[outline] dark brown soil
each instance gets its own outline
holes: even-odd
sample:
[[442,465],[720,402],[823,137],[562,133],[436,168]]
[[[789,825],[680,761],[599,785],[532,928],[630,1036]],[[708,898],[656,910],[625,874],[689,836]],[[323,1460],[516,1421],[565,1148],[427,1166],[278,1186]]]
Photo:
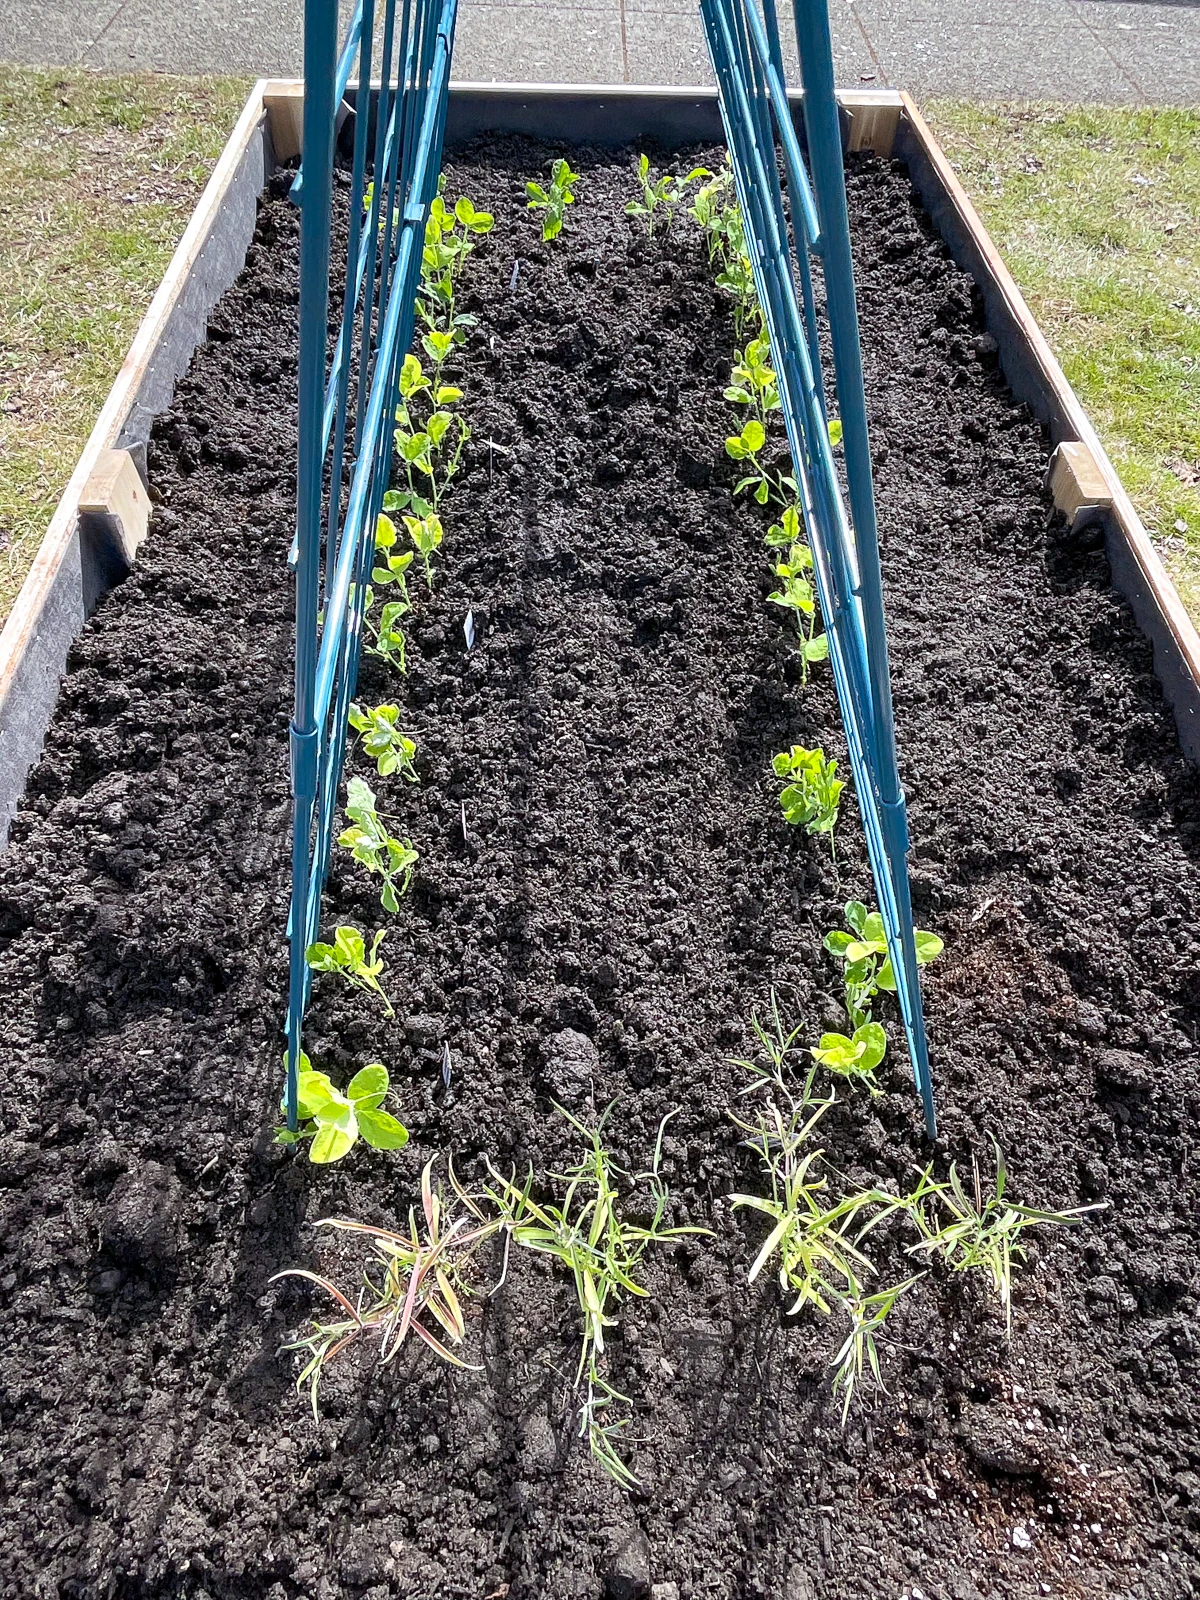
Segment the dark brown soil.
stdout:
[[[4,1517],[0,1525],[0,1596],[259,1599],[641,1595],[724,1598],[1191,1595],[1200,1520],[1197,1336],[1197,797],[1140,639],[1096,549],[1068,547],[1041,491],[1047,441],[1004,389],[967,282],[931,238],[900,171],[865,163],[850,178],[903,770],[910,801],[918,916],[948,947],[925,981],[943,1141],[929,1152],[901,1052],[892,1052],[882,1099],[847,1098],[823,1125],[829,1158],[853,1181],[911,1182],[916,1164],[1007,1152],[1017,1198],[1057,1208],[1105,1198],[1111,1209],[1070,1233],[1044,1233],[1016,1287],[1012,1337],[987,1296],[935,1271],[901,1304],[883,1360],[889,1393],[858,1404],[844,1432],[824,1372],[840,1333],[812,1313],[786,1322],[774,1284],[744,1282],[763,1232],[725,1199],[758,1181],[728,1119],[753,1012],[774,988],[809,1038],[836,1015],[837,976],[819,941],[847,896],[871,894],[852,803],[843,813],[838,858],[782,823],[766,763],[793,740],[843,749],[827,667],[802,689],[768,591],[760,512],[731,498],[728,311],[687,226],[649,243],[622,209],[634,186],[628,161],[575,151],[585,182],[563,238],[544,248],[523,205],[523,183],[552,152],[520,141],[460,152],[448,183],[498,215],[464,280],[481,326],[460,369],[475,438],[447,512],[438,588],[419,597],[407,680],[368,663],[363,697],[401,697],[420,745],[421,785],[378,784],[422,858],[385,950],[398,1021],[320,978],[306,1035],[311,1054],[337,1076],[382,1056],[414,1139],[400,1156],[362,1151],[323,1171],[271,1144],[283,1020],[295,335],[296,219],[279,189],[263,206],[258,244],[156,433],[151,464],[158,509],[139,571],[103,604],[74,649],[59,711],[0,869],[0,1022],[7,1045],[0,1170]],[[352,1283],[357,1268],[308,1227],[331,1212],[386,1223],[406,1215],[424,1161],[451,1148],[465,1173],[483,1156],[560,1172],[579,1151],[553,1100],[588,1119],[614,1101],[607,1136],[624,1165],[644,1169],[663,1114],[671,1215],[714,1231],[650,1259],[651,1299],[630,1304],[612,1341],[612,1377],[637,1408],[626,1446],[642,1487],[620,1493],[578,1444],[569,1381],[578,1350],[569,1282],[523,1256],[471,1322],[468,1351],[484,1370],[454,1374],[414,1347],[383,1372],[352,1360],[330,1375],[317,1428],[277,1347],[318,1302],[277,1270],[322,1261]],[[379,922],[375,894],[338,861],[327,898],[329,921]],[[880,1237],[881,1282],[907,1272],[899,1235]]]

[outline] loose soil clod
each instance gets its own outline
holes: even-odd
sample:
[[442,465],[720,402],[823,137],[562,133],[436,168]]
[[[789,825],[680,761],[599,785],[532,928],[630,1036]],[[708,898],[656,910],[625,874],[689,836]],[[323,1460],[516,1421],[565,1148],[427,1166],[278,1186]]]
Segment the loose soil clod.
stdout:
[[[369,662],[359,699],[400,701],[418,742],[419,787],[391,781],[422,865],[385,949],[398,1018],[319,980],[306,1045],[338,1083],[371,1059],[387,1062],[411,1144],[321,1170],[272,1145],[283,1017],[295,341],[296,217],[275,183],[247,266],[155,435],[151,469],[159,503],[141,567],[92,618],[73,652],[59,712],[0,870],[0,1030],[7,1044],[0,1201],[4,1455],[0,1595],[84,1597],[585,1596],[873,1596],[1186,1595],[1197,1580],[1196,1214],[1197,800],[1142,639],[1108,585],[1102,552],[1068,545],[1041,492],[1046,440],[1003,389],[970,289],[914,209],[901,172],[864,160],[849,179],[918,918],[947,941],[925,982],[946,1160],[1001,1143],[1020,1199],[1057,1207],[1106,1197],[1112,1211],[1058,1236],[1017,1286],[1011,1347],[995,1307],[934,1273],[904,1300],[884,1371],[891,1393],[857,1409],[843,1434],[823,1376],[835,1331],[808,1317],[782,1325],[772,1283],[744,1284],[762,1235],[732,1219],[724,1197],[751,1176],[726,1117],[752,1012],[776,986],[789,1015],[820,1033],[838,988],[819,936],[870,883],[853,825],[841,827],[837,855],[782,820],[769,758],[797,742],[845,759],[827,668],[803,690],[771,606],[761,516],[730,497],[727,309],[683,220],[649,243],[623,211],[637,180],[626,158],[573,150],[582,181],[562,236],[543,247],[523,187],[559,151],[506,139],[455,153],[447,184],[497,215],[462,287],[480,318],[467,403],[475,447],[447,505],[439,586],[419,598],[406,681]],[[415,1199],[420,1168],[439,1151],[561,1172],[579,1152],[552,1098],[585,1119],[616,1099],[607,1137],[620,1162],[644,1170],[661,1117],[672,1216],[716,1231],[646,1261],[655,1299],[624,1309],[611,1375],[636,1404],[638,1494],[621,1495],[573,1439],[571,1285],[514,1252],[507,1283],[470,1330],[484,1373],[450,1373],[413,1348],[383,1376],[349,1364],[328,1379],[319,1431],[277,1347],[314,1305],[307,1285],[266,1283],[285,1266],[360,1260],[305,1226],[331,1213],[388,1225]],[[922,1150],[918,1103],[894,1042],[878,1099],[846,1102],[825,1120],[822,1142],[850,1179],[908,1183]],[[378,886],[334,861],[327,924],[378,925]]]

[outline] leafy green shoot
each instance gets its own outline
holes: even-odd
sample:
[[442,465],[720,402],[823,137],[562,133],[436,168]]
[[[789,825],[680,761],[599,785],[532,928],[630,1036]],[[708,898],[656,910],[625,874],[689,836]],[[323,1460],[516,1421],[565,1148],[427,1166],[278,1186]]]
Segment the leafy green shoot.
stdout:
[[385,1016],[394,1018],[395,1010],[378,980],[385,967],[377,952],[387,930],[382,928],[374,936],[368,958],[364,935],[352,926],[340,925],[335,928],[334,943],[316,942],[309,945],[306,952],[307,963],[315,971],[339,974],[350,986],[375,994],[382,1002]]
[[768,596],[768,601],[791,614],[796,630],[802,666],[802,682],[807,682],[809,665],[828,658],[829,643],[827,634],[817,632],[817,603],[814,585],[809,575],[813,569],[812,553],[802,534],[799,510],[794,503],[783,508],[780,523],[770,526],[764,540],[768,547],[775,550],[786,549],[787,553],[776,560],[772,569],[782,585]]
[[787,751],[777,753],[772,759],[772,769],[776,777],[789,780],[779,796],[784,818],[792,826],[804,826],[809,835],[827,834],[832,850],[841,794],[846,785],[836,777],[838,762],[826,758],[822,748],[810,749],[796,744]]
[[[310,1139],[309,1160],[316,1164],[327,1164],[342,1159],[359,1139],[375,1149],[401,1149],[408,1142],[408,1133],[401,1123],[382,1108],[389,1092],[389,1075],[382,1063],[373,1063],[356,1072],[344,1092],[337,1090],[327,1075],[313,1069],[306,1053],[299,1053],[298,1102],[300,1125],[294,1133],[284,1125],[275,1129],[275,1142],[287,1145]],[[283,1059],[286,1071],[287,1051]],[[286,1111],[286,1100],[280,1108]]]
[[585,1140],[585,1150],[578,1163],[557,1179],[566,1186],[560,1198],[539,1203],[532,1196],[532,1176],[521,1187],[488,1164],[493,1184],[485,1193],[506,1221],[516,1244],[557,1261],[571,1273],[576,1291],[582,1338],[574,1385],[582,1396],[579,1427],[599,1465],[621,1486],[629,1488],[637,1481],[613,1443],[627,1420],[605,1421],[605,1412],[615,1403],[630,1403],[604,1377],[605,1331],[617,1325],[616,1309],[624,1296],[649,1297],[636,1274],[649,1247],[706,1230],[689,1226],[663,1226],[669,1197],[657,1174],[663,1123],[660,1127],[652,1172],[640,1176],[649,1180],[652,1213],[645,1226],[628,1221],[617,1183],[626,1176],[602,1142],[607,1111],[596,1128],[588,1128],[560,1106],[555,1108]]
[[780,408],[777,376],[770,362],[770,339],[764,334],[747,342],[733,366],[730,385],[724,390],[724,398],[734,404],[747,405],[765,427],[770,413]]
[[697,189],[687,210],[703,234],[710,265],[725,255],[727,241],[735,219],[740,237],[740,215],[733,193],[733,177],[730,169],[725,167]]
[[898,1299],[916,1284],[923,1275],[919,1274],[884,1290],[843,1300],[842,1305],[850,1319],[850,1329],[842,1346],[833,1358],[833,1393],[842,1395],[842,1424],[846,1424],[854,1396],[868,1370],[878,1389],[884,1390],[876,1339]]
[[433,583],[432,558],[442,542],[443,528],[437,513],[431,512],[422,517],[404,516],[405,525],[416,551],[421,557],[427,587],[432,591]]
[[969,1196],[953,1163],[946,1183],[934,1182],[930,1166],[906,1205],[922,1236],[909,1253],[939,1256],[951,1271],[983,1273],[1005,1312],[1007,1327],[1011,1330],[1012,1265],[1025,1255],[1019,1239],[1024,1230],[1034,1225],[1077,1226],[1085,1214],[1106,1208],[1106,1201],[1058,1212],[1033,1209],[1005,1199],[1007,1168],[999,1143],[992,1137],[996,1168],[991,1188],[984,1194],[977,1156],[973,1158],[973,1193]]
[[502,1219],[480,1220],[477,1212],[464,1208],[453,1215],[431,1183],[431,1161],[422,1171],[420,1221],[410,1207],[408,1233],[399,1233],[353,1221],[326,1218],[316,1225],[365,1236],[372,1243],[372,1253],[356,1302],[329,1279],[303,1269],[288,1269],[270,1280],[293,1277],[310,1281],[326,1292],[345,1315],[330,1323],[312,1320],[310,1331],[281,1348],[306,1352],[309,1358],[296,1381],[301,1393],[307,1385],[315,1419],[319,1422],[319,1387],[326,1364],[360,1340],[376,1342],[381,1366],[393,1360],[412,1333],[441,1359],[462,1369],[468,1365],[455,1351],[465,1339],[466,1323],[462,1301],[473,1292],[469,1267],[480,1244],[503,1226]]
[[410,351],[402,361],[394,441],[406,473],[408,489],[387,491],[383,503],[384,511],[409,510],[421,518],[437,510],[454,476],[460,470],[464,448],[471,435],[466,421],[453,409],[462,398],[462,389],[441,382],[440,369],[456,341],[451,333],[431,328],[423,337],[423,347],[435,363],[433,374],[427,374],[418,357]]
[[364,751],[376,764],[379,775],[385,777],[399,773],[411,783],[420,782],[415,765],[416,741],[399,728],[400,708],[394,704],[383,704],[365,709],[354,702],[349,708],[348,719],[350,726],[361,735],[361,744]]
[[377,810],[374,792],[362,778],[350,777],[347,787],[346,815],[351,824],[338,837],[339,846],[351,851],[353,859],[382,878],[381,905],[393,915],[399,911],[399,900],[408,890],[419,858],[410,841],[393,838]]
[[873,1097],[882,1093],[873,1074],[886,1055],[887,1037],[883,1026],[871,1020],[859,1025],[850,1037],[833,1031],[823,1034],[811,1053],[816,1062],[836,1075],[865,1086]]
[[551,181],[549,189],[534,181],[526,182],[527,209],[543,211],[542,224],[542,240],[547,243],[557,237],[562,230],[566,208],[576,202],[575,188],[580,180],[580,174],[573,172],[565,159],[560,158],[551,163]]
[[837,1200],[829,1194],[824,1151],[810,1146],[811,1135],[837,1098],[833,1092],[823,1097],[814,1093],[817,1068],[808,1068],[798,1093],[792,1086],[789,1062],[803,1053],[797,1043],[801,1029],[785,1029],[773,991],[769,1027],[754,1016],[752,1022],[764,1059],[735,1061],[749,1073],[752,1082],[742,1094],[754,1097],[750,1113],[730,1115],[745,1136],[744,1145],[755,1154],[770,1192],[765,1195],[740,1193],[730,1196],[734,1208],[748,1209],[767,1219],[768,1232],[748,1273],[753,1283],[769,1265],[776,1274],[789,1316],[809,1307],[826,1316],[838,1312],[850,1320],[850,1336],[834,1359],[835,1385],[844,1395],[843,1419],[848,1413],[848,1402],[866,1364],[880,1383],[875,1338],[904,1286],[868,1296],[865,1285],[876,1269],[861,1247],[865,1236],[885,1217],[904,1206],[903,1200],[877,1188],[852,1192]]
[[668,228],[674,211],[683,198],[686,188],[699,179],[713,177],[707,168],[696,167],[681,179],[670,173],[665,173],[651,180],[649,157],[643,153],[639,156],[638,175],[642,192],[642,198],[629,201],[625,208],[626,215],[646,218],[648,237],[653,238],[656,216],[661,208],[665,224]]
[[[842,960],[846,1010],[852,1025],[856,1028],[870,1020],[872,1003],[878,991],[895,992],[896,984],[888,952],[883,919],[879,911],[869,912],[863,902],[851,901],[845,905],[844,914],[851,931],[831,930],[824,938],[824,948]],[[915,929],[915,950],[918,967],[923,967],[938,957],[944,948],[943,940],[935,934]]]

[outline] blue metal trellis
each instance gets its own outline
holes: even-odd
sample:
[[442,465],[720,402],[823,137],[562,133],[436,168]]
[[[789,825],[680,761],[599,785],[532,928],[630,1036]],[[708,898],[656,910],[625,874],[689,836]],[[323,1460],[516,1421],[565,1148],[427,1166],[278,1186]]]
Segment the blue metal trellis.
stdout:
[[[379,89],[371,96],[376,17],[374,0],[359,0],[340,58],[337,54],[337,0],[305,0],[303,166],[292,191],[301,213],[298,508],[291,558],[296,577],[295,707],[291,731],[293,846],[286,1106],[289,1127],[296,1128],[301,1027],[311,981],[305,953],[317,934],[321,892],[328,864],[345,743],[347,712],[357,679],[365,591],[373,562],[377,521],[389,477],[400,364],[411,343],[426,221],[438,184],[457,0],[384,0]],[[326,369],[335,121],[357,53],[358,69],[344,303],[337,342]],[[370,203],[364,206],[370,145],[372,180]]]
[[[867,845],[913,1068],[930,1138],[935,1134],[935,1110],[918,972],[907,865],[908,837],[904,796],[898,774],[873,486],[840,136],[826,0],[794,0],[808,160],[806,167],[787,97],[774,0],[730,0],[700,0],[755,283],[767,326],[805,531],[813,556],[816,582]],[[826,422],[824,380],[812,290],[809,255],[819,258],[823,271],[835,387],[843,435],[850,517],[839,488]],[[775,141],[781,150],[791,222],[789,229]]]

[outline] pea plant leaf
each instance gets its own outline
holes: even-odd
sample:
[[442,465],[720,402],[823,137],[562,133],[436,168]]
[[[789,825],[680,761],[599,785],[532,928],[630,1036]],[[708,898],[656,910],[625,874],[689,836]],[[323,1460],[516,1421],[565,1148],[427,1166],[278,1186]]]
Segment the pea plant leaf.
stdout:
[[315,1164],[328,1164],[343,1158],[359,1139],[377,1149],[400,1149],[408,1142],[408,1132],[398,1120],[382,1108],[389,1091],[389,1076],[383,1063],[373,1062],[356,1073],[344,1092],[335,1088],[328,1075],[314,1070],[307,1055],[300,1052],[298,1076],[298,1109],[301,1125],[293,1132],[284,1125],[275,1130],[276,1142],[288,1144],[309,1140],[309,1160]]

